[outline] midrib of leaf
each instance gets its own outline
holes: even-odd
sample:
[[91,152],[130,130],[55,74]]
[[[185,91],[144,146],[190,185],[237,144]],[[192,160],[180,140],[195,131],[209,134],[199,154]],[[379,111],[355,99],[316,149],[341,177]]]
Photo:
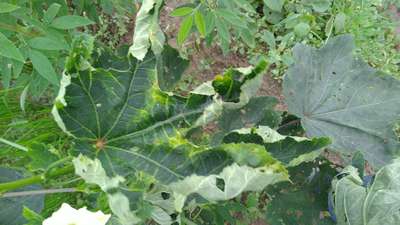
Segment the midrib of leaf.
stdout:
[[[339,109],[340,110],[336,110],[323,113],[313,114],[313,115],[309,117],[312,118],[316,116],[331,114],[332,113],[336,113],[346,111],[350,111],[361,108],[365,107],[376,106],[383,104],[389,103],[393,101],[400,101],[400,98],[395,98],[387,101],[375,103],[368,104],[355,106],[355,107]],[[321,119],[319,118],[314,118],[317,119]]]
[[[96,105],[91,95],[90,90],[87,89],[83,82],[81,78],[81,76],[78,76],[81,84],[82,90],[86,91],[85,92],[88,96],[91,104],[94,110],[95,114],[96,121],[97,127],[97,137],[100,137],[101,131],[100,123],[99,118],[99,117]],[[90,76],[90,82],[91,84],[92,77],[91,73]]]
[[[314,121],[318,121],[318,120],[323,122],[332,123],[330,124],[335,124],[349,128],[354,130],[358,130],[368,134],[379,139],[384,140],[386,140],[376,134],[374,134],[371,130],[371,132],[363,130],[359,128],[351,126],[348,124],[343,124],[322,119],[314,120]],[[373,156],[375,155],[367,151],[365,151],[364,154],[369,155],[372,157],[370,158],[375,158],[376,161],[377,159],[377,158]],[[320,129],[315,126],[308,123],[308,125],[314,127],[314,129]],[[392,138],[391,138],[391,140],[397,140]],[[384,161],[380,161],[380,162],[385,163]],[[312,121],[311,118],[310,120]]]
[[112,142],[126,138],[136,137],[137,136],[145,134],[148,132],[155,130],[155,129],[163,126],[164,125],[169,124],[173,126],[176,129],[173,125],[172,122],[173,122],[182,118],[184,119],[187,115],[188,116],[196,114],[204,112],[203,111],[203,109],[198,109],[192,111],[181,113],[169,118],[169,119],[156,123],[153,125],[142,130],[132,132],[132,133],[125,134],[118,137],[113,138],[107,141],[108,144],[112,143]]
[[156,57],[151,57],[151,58],[142,62],[139,62],[139,60],[136,61],[134,72],[131,78],[127,93],[126,97],[125,98],[124,104],[120,111],[119,111],[118,115],[110,129],[107,132],[104,136],[103,138],[106,139],[108,135],[112,132],[115,127],[120,121],[120,119],[122,115],[126,109],[128,105],[128,100],[130,96],[131,98],[131,93],[134,82],[137,72],[137,71],[140,66],[141,65],[146,63],[154,59]]
[[[84,126],[81,122],[77,120],[68,113],[68,111],[64,110],[63,112],[72,120],[76,123],[80,125],[81,127],[82,128],[83,128],[91,134],[92,134],[94,138],[89,140],[96,140],[97,138],[97,137],[88,127]],[[83,138],[77,138],[81,140]],[[86,137],[85,139],[87,139]]]
[[[175,177],[179,179],[183,179],[185,177],[175,172],[169,168],[154,160],[148,157],[147,156],[134,151],[130,151],[125,149],[114,146],[108,146],[106,147],[117,151],[122,151],[133,155],[141,158],[152,164],[158,168],[160,168],[166,171],[167,171]],[[157,173],[157,171],[156,171],[151,175],[155,176]]]

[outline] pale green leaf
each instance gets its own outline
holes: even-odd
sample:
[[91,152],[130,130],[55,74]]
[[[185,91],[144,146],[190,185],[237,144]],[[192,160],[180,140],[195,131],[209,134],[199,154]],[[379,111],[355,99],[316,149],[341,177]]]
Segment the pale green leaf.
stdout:
[[236,27],[236,26],[242,28],[247,28],[247,23],[238,15],[227,9],[219,8],[215,11],[215,15],[221,19],[225,20],[233,26]]
[[17,60],[21,62],[24,62],[24,58],[18,48],[4,35],[0,32],[0,55],[4,56],[5,57]]
[[359,225],[378,225],[382,224],[389,225],[396,225],[400,223],[400,214],[399,210],[400,204],[400,185],[398,177],[400,173],[400,162],[398,160],[380,169],[376,174],[372,184],[368,188],[364,186],[362,181],[358,174],[357,169],[352,167],[347,168],[341,173],[346,176],[333,182],[334,195],[335,199],[335,212],[338,220],[338,224]]
[[44,14],[43,16],[45,21],[49,24],[52,22],[58,13],[61,7],[61,5],[57,3],[52,3],[54,4],[51,4]]
[[266,126],[260,126],[257,128],[244,128],[232,131],[224,137],[224,142],[229,143],[242,143],[240,142],[261,144],[265,146],[266,150],[275,158],[279,160],[289,167],[296,166],[304,162],[310,162],[320,155],[322,149],[330,144],[330,140],[327,138],[317,138],[309,139],[304,137],[288,136],[281,135],[276,131]]
[[141,220],[136,216],[134,212],[130,210],[129,199],[123,194],[118,190],[119,184],[125,181],[124,177],[119,176],[111,177],[107,176],[106,172],[103,168],[100,161],[98,159],[92,160],[89,158],[81,155],[74,159],[73,162],[75,169],[75,173],[80,176],[88,183],[95,184],[99,186],[103,191],[107,193],[110,208],[114,214],[118,217],[119,222],[124,225],[131,225],[139,223]]
[[169,15],[176,17],[180,17],[188,15],[192,13],[193,12],[193,8],[191,7],[179,7],[175,9],[171,12],[171,14]]
[[31,50],[29,56],[30,59],[32,63],[33,67],[38,73],[41,76],[48,81],[54,85],[58,86],[59,84],[59,77],[55,71],[53,67],[51,62],[49,60],[44,54],[40,52],[35,50]]
[[337,33],[339,33],[343,31],[345,27],[346,21],[346,14],[342,12],[338,13],[335,17],[334,26],[336,34]]
[[269,8],[274,11],[279,12],[281,12],[283,5],[285,1],[286,0],[264,0],[264,4]]
[[184,180],[171,184],[170,187],[174,194],[176,200],[175,204],[177,211],[181,211],[183,204],[188,196],[195,193],[210,201],[217,201],[228,200],[236,197],[240,194],[247,191],[262,191],[267,186],[283,181],[288,180],[288,177],[286,173],[276,171],[273,166],[269,166],[254,168],[245,165],[241,166],[237,164],[232,164],[231,166],[225,167],[221,173],[216,175],[204,176],[193,175],[184,179]]
[[89,19],[85,17],[74,15],[66,15],[68,16],[64,16],[58,17],[56,18],[52,21],[51,26],[58,29],[73,29],[75,28],[90,25],[95,23]]
[[19,6],[3,2],[0,2],[0,13],[7,13],[12,12],[20,8]]
[[206,33],[206,26],[204,17],[202,13],[198,10],[197,10],[194,16],[195,17],[195,21],[196,27],[202,37],[205,37]]
[[294,27],[294,31],[297,36],[302,37],[306,36],[310,31],[311,28],[310,28],[309,24],[305,23],[302,23],[304,22],[298,24]]
[[316,12],[320,12],[321,13],[327,11],[330,7],[332,3],[332,0],[312,0],[311,3],[310,3],[313,8]]
[[177,41],[178,45],[182,45],[189,35],[191,31],[193,24],[193,20],[194,20],[193,16],[187,16],[182,22],[180,26],[180,28],[178,34]]
[[143,60],[147,53],[150,46],[152,47],[153,52],[157,55],[161,54],[165,41],[165,37],[163,32],[159,24],[159,13],[162,2],[161,0],[144,0],[140,9],[136,17],[134,34],[133,39],[133,43],[129,49],[129,53],[136,58],[140,60]]
[[36,37],[34,38],[29,40],[28,43],[32,48],[34,48],[42,50],[68,50],[68,44],[67,46],[64,42],[56,40],[57,39],[46,37]]

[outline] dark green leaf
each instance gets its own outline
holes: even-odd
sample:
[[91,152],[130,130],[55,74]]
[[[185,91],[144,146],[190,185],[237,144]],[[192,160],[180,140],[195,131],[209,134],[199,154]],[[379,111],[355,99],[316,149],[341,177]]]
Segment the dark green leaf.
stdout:
[[331,181],[337,172],[333,169],[329,163],[322,161],[321,162],[309,163],[289,169],[289,173],[291,177],[291,182],[281,183],[267,189],[267,192],[272,199],[267,204],[265,218],[268,224],[279,225],[309,225],[336,224],[329,218],[328,207],[328,197],[330,189],[330,185]]
[[[29,196],[15,197],[0,197],[0,205],[3,207],[0,207],[0,220],[1,224],[8,225],[19,225],[24,224],[25,220],[22,214],[24,206],[27,207],[36,212],[40,212],[43,207],[43,199],[44,199],[43,195],[27,195]],[[0,183],[14,181],[22,178],[21,174],[14,170],[6,168],[0,168]],[[39,189],[41,187],[36,185],[32,185],[22,189],[14,190],[17,191],[30,191]]]
[[157,61],[158,82],[162,91],[172,91],[180,80],[183,73],[189,65],[189,61],[181,58],[177,50],[167,45],[168,46],[164,46],[163,54],[161,55],[161,59]]
[[346,35],[333,38],[323,47],[317,50],[303,45],[296,45],[294,52],[295,64],[291,66],[284,80],[284,96],[290,112],[301,118],[301,123],[309,137],[330,137],[334,143],[330,147],[345,153],[361,151],[369,162],[376,167],[380,167],[389,162],[395,156],[399,155],[400,146],[396,135],[393,130],[394,123],[399,119],[400,109],[400,81],[384,74],[372,68],[365,63],[353,56],[354,43],[351,36]]

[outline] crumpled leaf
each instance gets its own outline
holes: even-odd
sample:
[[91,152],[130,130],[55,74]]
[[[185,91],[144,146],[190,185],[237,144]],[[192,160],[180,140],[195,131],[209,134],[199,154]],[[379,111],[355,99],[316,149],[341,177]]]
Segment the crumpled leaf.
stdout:
[[139,223],[141,219],[137,217],[135,213],[130,208],[129,199],[118,189],[120,184],[126,180],[122,176],[109,177],[98,159],[91,160],[91,159],[80,154],[79,157],[75,158],[73,162],[75,169],[75,173],[80,176],[88,183],[95,184],[99,186],[103,191],[107,193],[110,208],[114,214],[118,217],[119,222],[124,225],[135,224]]
[[353,56],[354,45],[352,37],[348,35],[344,35],[333,38],[321,49],[315,49],[299,44],[295,46],[294,51],[295,64],[290,67],[284,79],[284,96],[290,112],[301,118],[301,123],[309,137],[319,137],[326,136],[331,138],[333,143],[331,147],[344,153],[352,153],[360,150],[374,167],[380,167],[390,162],[393,157],[399,155],[400,145],[392,127],[399,117],[400,111],[400,82],[395,78],[382,74]]
[[266,126],[260,126],[257,128],[244,128],[232,131],[224,137],[224,143],[254,143],[264,145],[266,149],[272,156],[285,164],[289,167],[298,165],[304,162],[310,162],[320,155],[322,149],[331,143],[329,138],[323,138],[325,137],[308,139],[304,137],[288,136],[281,135],[276,131]]
[[299,166],[289,168],[289,173],[291,178],[291,182],[283,182],[267,188],[265,193],[268,193],[269,199],[267,203],[266,210],[265,219],[268,224],[279,225],[310,225],[335,224],[328,212],[328,198],[332,180],[337,173],[330,163],[325,160],[318,160],[314,162],[305,163]]
[[273,127],[278,126],[281,121],[280,113],[273,110],[278,102],[276,98],[269,96],[256,96],[257,92],[261,85],[264,73],[268,65],[266,62],[262,62],[255,67],[237,68],[228,70],[222,75],[217,75],[215,79],[211,83],[207,82],[201,85],[190,93],[195,95],[214,96],[213,103],[208,106],[201,117],[196,122],[196,127],[216,120],[221,132],[214,136],[214,143],[220,143],[222,136],[232,130],[248,126],[265,125]]
[[353,167],[347,167],[341,174],[346,176],[335,180],[332,185],[335,201],[335,212],[338,224],[355,225],[381,225],[379,224],[391,225],[400,224],[400,214],[399,210],[400,206],[400,184],[399,180],[400,168],[400,160],[395,160],[394,162],[380,169],[376,174],[373,183],[368,187],[363,186],[363,180],[359,177],[357,169]]
[[278,172],[274,166],[268,166],[255,168],[244,165],[240,166],[236,163],[224,168],[222,172],[217,175],[203,176],[193,175],[184,179],[184,180],[171,184],[170,186],[173,191],[175,199],[176,199],[175,204],[177,211],[182,210],[184,202],[188,196],[195,193],[210,201],[217,201],[228,200],[236,197],[246,191],[262,191],[265,187],[288,179],[287,173],[282,172]]
[[141,7],[136,17],[135,28],[133,39],[133,43],[129,50],[129,53],[139,60],[143,60],[147,53],[150,46],[155,55],[161,54],[165,41],[165,37],[163,32],[159,24],[159,12],[163,2],[162,0],[143,0]]
[[[18,197],[0,197],[0,220],[1,224],[14,225],[20,225],[26,222],[22,214],[24,206],[38,213],[43,209],[44,203],[44,195],[34,195]],[[4,168],[0,167],[0,183],[5,182],[10,182],[16,180],[23,178],[20,173],[14,170],[8,168]],[[31,191],[41,189],[40,185],[31,185],[14,191]]]
[[[191,143],[187,136],[193,125],[198,119],[209,104],[209,100],[213,96],[202,98],[184,98],[168,92],[161,91],[159,87],[158,63],[155,56],[151,52],[141,61],[128,56],[123,50],[113,53],[99,48],[91,58],[89,67],[68,70],[73,72],[64,74],[63,83],[53,109],[53,114],[61,128],[74,138],[74,154],[81,154],[97,159],[92,163],[94,168],[103,168],[94,170],[95,176],[90,176],[91,167],[82,167],[80,175],[89,183],[94,183],[100,186],[102,190],[109,194],[109,202],[111,210],[126,224],[131,224],[135,221],[132,212],[137,209],[138,204],[129,201],[127,194],[129,187],[124,187],[124,192],[114,190],[115,185],[122,185],[118,177],[134,177],[138,173],[151,176],[155,184],[164,186],[184,180],[187,176],[207,176],[221,173],[225,167],[237,163],[242,166],[255,167],[255,171],[261,161],[266,160],[263,166],[276,165],[276,173],[286,175],[286,169],[271,157],[265,157],[266,152],[263,146],[252,144],[234,144],[215,147],[197,146]],[[167,224],[173,221],[171,216],[167,217],[172,209],[155,202],[151,202],[153,207],[151,213],[153,219],[160,223]],[[255,174],[262,177],[266,174]],[[156,58],[162,60],[163,56]],[[132,208],[127,208],[127,203]],[[77,63],[72,65],[81,65]]]

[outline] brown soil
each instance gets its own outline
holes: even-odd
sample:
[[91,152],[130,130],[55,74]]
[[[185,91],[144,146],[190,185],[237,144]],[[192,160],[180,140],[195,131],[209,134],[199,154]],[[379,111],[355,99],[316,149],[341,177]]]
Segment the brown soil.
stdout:
[[[249,66],[247,57],[236,52],[231,52],[225,56],[219,46],[216,44],[210,47],[206,47],[204,43],[196,43],[196,40],[192,37],[187,41],[183,47],[184,48],[193,50],[188,57],[191,63],[190,66],[185,73],[184,78],[192,80],[191,87],[193,87],[205,81],[212,80],[216,74],[222,74],[225,69],[238,67],[244,67]],[[176,38],[178,33],[180,22],[180,18],[173,17],[169,16],[172,10],[184,2],[181,0],[169,0],[162,10],[160,18],[161,26],[166,34],[169,44],[177,49]],[[283,100],[282,89],[280,81],[272,78],[269,74],[265,74],[263,84],[259,91],[259,95],[268,95],[276,97],[280,102],[276,108],[279,110],[285,110],[288,108],[284,105]]]

